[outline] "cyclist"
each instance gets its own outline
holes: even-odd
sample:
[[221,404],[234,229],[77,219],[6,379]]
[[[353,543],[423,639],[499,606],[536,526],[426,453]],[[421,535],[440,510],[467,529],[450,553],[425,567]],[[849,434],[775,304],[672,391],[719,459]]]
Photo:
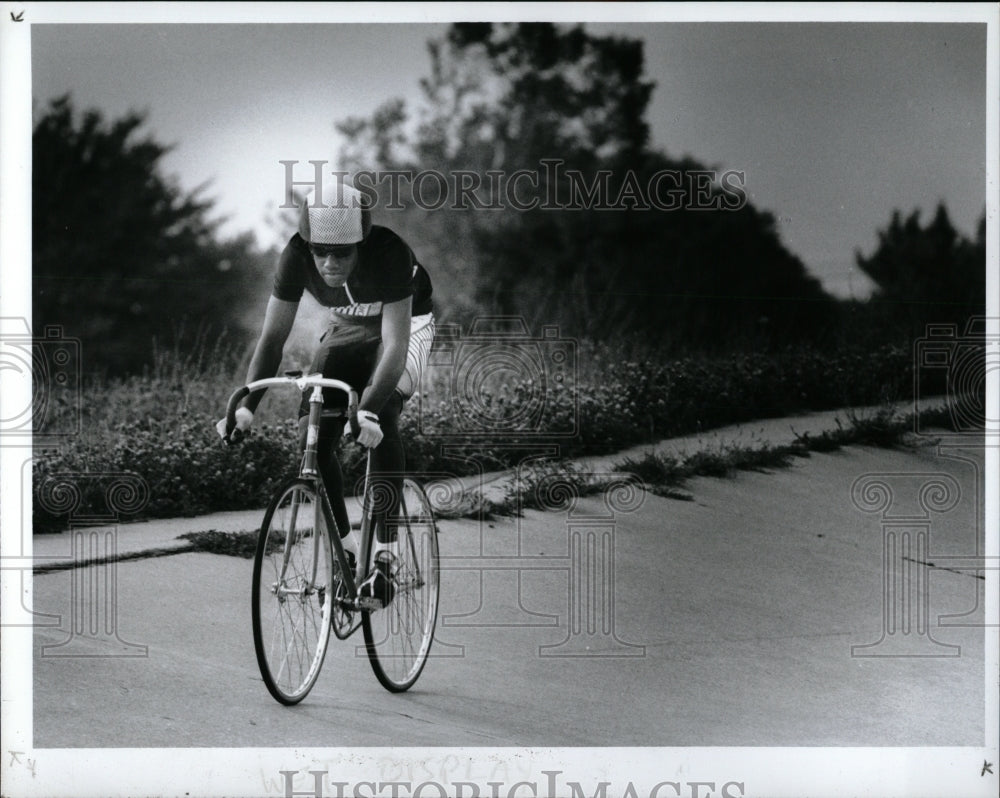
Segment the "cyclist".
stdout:
[[[247,383],[276,375],[303,291],[307,291],[322,305],[329,308],[329,324],[320,341],[310,372],[364,387],[358,402],[359,444],[373,449],[372,477],[387,485],[397,499],[401,492],[405,461],[397,423],[404,403],[417,388],[434,333],[430,278],[408,245],[389,228],[372,224],[365,197],[346,181],[335,180],[307,198],[300,209],[298,229],[281,253],[260,336],[248,370]],[[348,553],[356,553],[344,500],[343,477],[336,451],[346,422],[341,414],[347,399],[341,391],[326,390],[318,447],[318,466]],[[264,391],[249,394],[236,411],[236,441],[250,430],[254,414]],[[385,604],[392,599],[391,581],[376,579],[371,589]],[[309,397],[305,391],[299,411],[300,443],[304,449]],[[379,523],[380,543],[391,542],[392,529]],[[225,419],[216,428],[225,435]],[[388,513],[399,505],[389,501]]]

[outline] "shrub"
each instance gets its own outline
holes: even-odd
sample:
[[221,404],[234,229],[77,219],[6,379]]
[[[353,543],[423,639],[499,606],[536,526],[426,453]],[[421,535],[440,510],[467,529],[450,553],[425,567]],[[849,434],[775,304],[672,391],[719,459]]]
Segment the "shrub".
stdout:
[[[401,422],[410,473],[443,472],[460,476],[512,466],[537,453],[539,440],[558,444],[561,458],[606,454],[634,445],[748,420],[905,398],[912,387],[912,354],[902,346],[827,354],[799,347],[766,354],[740,353],[718,358],[626,356],[622,350],[580,342],[576,390],[554,386],[546,393],[541,418],[517,421],[536,387],[525,380],[486,387],[478,398],[502,433],[490,438],[455,435],[467,426],[455,415],[464,411],[443,391],[413,399]],[[36,487],[44,476],[57,473],[134,473],[146,481],[150,501],[131,517],[164,517],[263,507],[274,488],[299,467],[295,422],[298,396],[267,397],[256,413],[254,434],[241,446],[226,448],[213,430],[227,397],[245,376],[245,354],[219,347],[190,358],[175,352],[158,352],[156,366],[145,375],[127,380],[91,383],[85,388],[83,433],[57,450],[39,452],[33,467]],[[340,452],[348,491],[352,491],[364,474],[364,451],[349,443]],[[36,532],[62,528],[68,519],[40,506],[36,492],[34,507]],[[731,455],[702,453],[701,473],[724,472],[735,465]],[[77,512],[103,512],[103,497],[94,491]],[[538,431],[573,428],[579,430],[575,436],[539,437]],[[882,433],[877,424],[867,434],[874,443]],[[818,445],[837,445],[832,439]]]

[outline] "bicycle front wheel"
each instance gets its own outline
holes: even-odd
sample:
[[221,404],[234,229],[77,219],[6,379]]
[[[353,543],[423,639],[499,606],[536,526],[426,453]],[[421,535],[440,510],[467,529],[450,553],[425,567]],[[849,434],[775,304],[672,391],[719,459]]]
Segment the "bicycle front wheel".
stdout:
[[267,688],[276,700],[286,705],[297,704],[307,695],[318,677],[328,645],[334,592],[332,549],[318,494],[310,480],[293,479],[276,493],[266,513],[258,540],[253,572],[252,605],[253,634],[258,665]]
[[380,535],[373,533],[367,541],[366,559],[369,573],[378,559],[390,563],[393,598],[383,610],[363,611],[362,624],[367,653],[374,672],[380,683],[389,691],[400,692],[407,690],[416,682],[428,658],[435,629],[439,595],[439,557],[437,529],[431,506],[422,488],[414,480],[404,479],[398,513],[387,522],[390,541],[379,541]]

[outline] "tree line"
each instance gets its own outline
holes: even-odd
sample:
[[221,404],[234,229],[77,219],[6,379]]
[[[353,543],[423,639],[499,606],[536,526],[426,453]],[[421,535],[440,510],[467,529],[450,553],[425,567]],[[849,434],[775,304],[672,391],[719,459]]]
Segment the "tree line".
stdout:
[[[421,81],[422,99],[412,110],[401,99],[388,100],[370,116],[341,119],[335,124],[344,141],[339,164],[344,171],[432,171],[445,175],[529,174],[525,183],[540,195],[600,190],[620,206],[611,211],[596,201],[500,210],[429,208],[414,200],[412,183],[401,183],[403,211],[376,207],[376,221],[390,225],[408,240],[434,275],[439,318],[467,323],[477,315],[521,315],[533,326],[559,323],[562,333],[602,341],[644,341],[648,346],[693,353],[778,347],[802,343],[823,347],[910,340],[928,323],[957,322],[985,311],[985,215],[973,240],[957,232],[942,205],[925,226],[918,211],[893,213],[872,254],[855,253],[855,262],[878,286],[866,302],[833,299],[781,241],[774,214],[739,198],[738,183],[713,179],[712,166],[673,156],[651,145],[646,115],[653,84],[645,79],[642,42],[543,23],[453,24],[443,39],[429,43],[430,71]],[[46,106],[34,126],[33,273],[35,327],[57,323],[87,344],[88,369],[127,374],[148,365],[152,336],[188,347],[196,337],[229,328],[237,340],[255,333],[244,321],[247,303],[265,297],[276,254],[257,250],[250,235],[221,241],[203,190],[185,193],[163,174],[162,157],[170,150],[143,132],[144,117],[134,113],[108,123],[95,110],[76,114],[68,97]],[[650,206],[644,191],[659,177],[677,203],[669,211]],[[479,203],[498,205],[500,186],[481,179],[473,192]],[[560,173],[544,167],[557,160]]]

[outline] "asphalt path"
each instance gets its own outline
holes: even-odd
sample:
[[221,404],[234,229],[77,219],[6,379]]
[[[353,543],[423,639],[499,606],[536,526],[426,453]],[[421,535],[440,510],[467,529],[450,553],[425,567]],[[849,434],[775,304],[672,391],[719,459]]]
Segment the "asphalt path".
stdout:
[[[261,682],[253,650],[250,615],[251,560],[206,553],[178,553],[39,574],[33,580],[34,609],[53,624],[34,628],[34,745],[39,748],[373,746],[962,746],[984,744],[984,581],[974,558],[982,549],[982,448],[945,453],[926,443],[921,448],[888,450],[857,446],[796,460],[787,468],[690,481],[688,501],[647,494],[587,497],[559,510],[488,522],[466,519],[440,522],[441,606],[433,656],[416,686],[408,694],[388,694],[375,679],[356,638],[332,643],[322,674],[306,701],[292,709],[276,704]],[[920,486],[942,473],[954,506],[928,515],[919,504]],[[912,548],[892,550],[885,564],[886,514],[909,517]],[[879,511],[877,489],[858,495],[857,479],[886,474],[894,504]],[[74,627],[74,605],[95,618],[92,603],[107,600],[113,611],[96,610],[102,628]],[[151,529],[205,529],[206,519],[187,519]],[[892,605],[902,586],[927,604]],[[917,547],[918,532],[931,529],[927,550]]]

